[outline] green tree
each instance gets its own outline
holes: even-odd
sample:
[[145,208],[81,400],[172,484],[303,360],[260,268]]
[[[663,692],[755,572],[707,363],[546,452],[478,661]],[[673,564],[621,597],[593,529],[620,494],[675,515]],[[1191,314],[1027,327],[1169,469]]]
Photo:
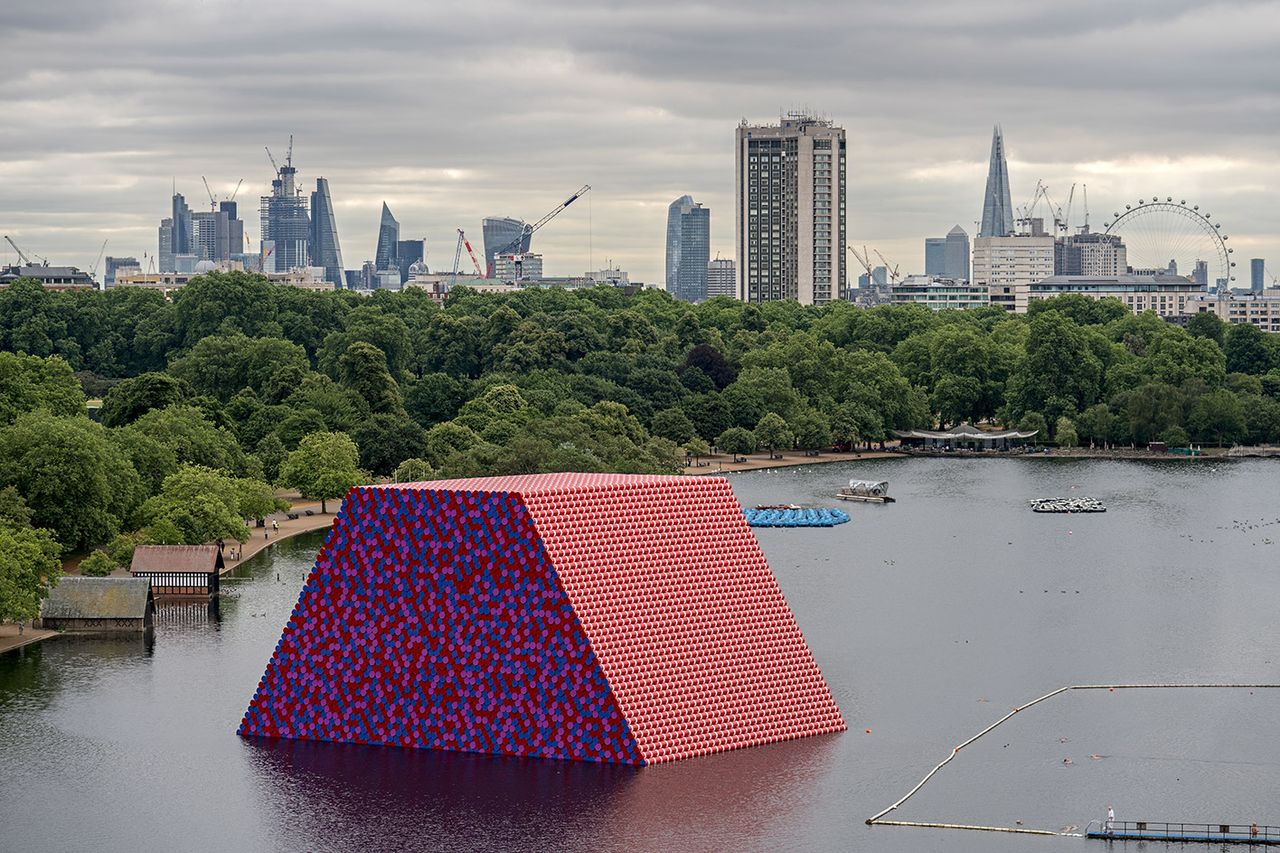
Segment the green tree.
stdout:
[[827,416],[811,408],[805,408],[795,415],[788,425],[794,434],[796,445],[805,452],[815,455],[830,447],[833,441],[831,423]]
[[760,420],[753,431],[757,445],[765,447],[768,451],[771,459],[775,457],[775,449],[790,449],[794,441],[794,437],[783,418],[775,412],[768,412]]
[[1021,432],[1035,432],[1034,441],[1039,442],[1046,442],[1050,439],[1047,422],[1044,416],[1038,412],[1028,412],[1018,421],[1017,430]]
[[81,575],[92,577],[103,577],[111,575],[119,566],[114,559],[102,550],[94,550],[80,562],[79,568]]
[[683,445],[696,435],[695,425],[680,408],[672,408],[661,411],[654,417],[651,430],[653,434]]
[[438,474],[435,468],[425,459],[418,457],[407,458],[397,466],[392,478],[395,483],[414,482],[423,482],[438,479]]
[[692,457],[695,462],[710,454],[711,450],[709,443],[698,437],[693,437],[685,442],[684,448],[687,454]]
[[1058,446],[1064,448],[1071,448],[1076,447],[1079,443],[1075,425],[1071,419],[1065,416],[1061,416],[1057,420],[1055,427],[1055,439]]
[[1206,338],[1213,341],[1221,347],[1225,343],[1227,325],[1212,312],[1203,311],[1194,315],[1188,320],[1186,328],[1188,332],[1195,337]]
[[753,432],[741,427],[731,427],[719,435],[716,440],[716,445],[719,449],[731,453],[735,462],[740,461],[740,458],[754,452],[756,448],[756,438]]
[[1189,446],[1190,442],[1189,436],[1183,427],[1175,425],[1164,430],[1159,436],[1159,440],[1165,443],[1169,448],[1184,448]]
[[338,361],[338,380],[340,384],[356,392],[366,401],[371,412],[378,413],[394,412],[402,410],[402,401],[399,387],[388,368],[385,354],[374,345],[360,340],[349,345]]
[[157,544],[204,544],[220,539],[248,540],[249,531],[243,519],[262,516],[287,507],[287,503],[274,497],[265,483],[232,477],[223,472],[199,465],[183,465],[174,473],[166,477],[160,493],[148,499],[138,513],[149,542]]
[[104,399],[100,412],[100,421],[106,427],[121,427],[133,422],[151,410],[162,409],[182,403],[187,398],[187,390],[182,382],[166,374],[152,372],[125,380],[114,386]]
[[106,541],[119,531],[142,497],[140,478],[127,457],[108,440],[107,430],[83,417],[59,418],[42,411],[20,416],[14,423],[0,431],[0,485],[16,487],[30,509],[35,526],[52,530],[59,543],[70,550]]
[[254,472],[234,433],[211,422],[202,410],[189,405],[181,405],[147,412],[122,430],[151,438],[169,451],[178,465],[186,463],[221,469],[237,476],[244,476]]
[[1193,436],[1204,442],[1212,441],[1220,447],[1225,443],[1233,443],[1244,436],[1246,428],[1244,409],[1238,397],[1225,389],[1219,389],[1202,395],[1195,403],[1188,419],[1188,425]]
[[405,414],[384,412],[372,415],[352,430],[351,436],[359,449],[359,466],[377,475],[383,476],[391,474],[402,461],[425,453],[426,432]]
[[1106,403],[1098,403],[1082,412],[1077,420],[1077,429],[1080,436],[1095,444],[1106,444],[1114,437],[1115,419]]
[[32,355],[17,355],[7,352],[0,352],[0,426],[12,423],[19,415],[39,409],[55,415],[73,416],[85,413],[85,396],[69,365],[60,357],[43,358]]
[[357,447],[350,437],[342,433],[320,432],[308,435],[286,459],[281,471],[281,482],[285,487],[297,489],[303,498],[322,501],[322,512],[327,512],[327,500],[341,497],[367,477],[358,467],[359,453]]
[[1250,323],[1240,323],[1230,327],[1225,346],[1226,362],[1226,371],[1259,375],[1267,373],[1275,365],[1270,351],[1264,339],[1265,335],[1259,328]]
[[1046,402],[1053,396],[1068,399],[1073,410],[1086,408],[1096,402],[1102,387],[1103,365],[1090,346],[1089,338],[1077,324],[1058,311],[1044,311],[1031,320],[1025,355],[1011,377],[1008,390],[1008,403],[1015,414],[1044,410]]
[[51,531],[45,529],[19,528],[0,525],[0,621],[28,622],[39,615],[40,602],[57,583],[61,574],[60,548]]

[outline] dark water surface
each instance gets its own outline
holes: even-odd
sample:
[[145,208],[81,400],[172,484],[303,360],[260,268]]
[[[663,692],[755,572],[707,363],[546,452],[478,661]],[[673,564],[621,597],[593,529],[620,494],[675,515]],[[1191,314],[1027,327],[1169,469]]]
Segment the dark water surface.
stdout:
[[[742,503],[823,502],[850,476],[891,479],[894,506],[848,505],[853,522],[830,530],[757,530],[758,537],[847,721],[848,732],[641,769],[313,743],[244,741],[233,735],[322,540],[318,534],[282,544],[225,584],[219,622],[160,627],[152,643],[62,638],[0,657],[0,851],[279,850],[675,850],[1062,851],[1101,847],[1085,840],[867,826],[862,821],[902,795],[955,745],[1023,702],[1066,684],[1169,681],[1280,682],[1280,463],[957,460],[869,460],[737,475],[731,480]],[[966,750],[894,816],[900,819],[1062,829],[1100,817],[1110,803],[1122,819],[1280,824],[1280,690],[1070,692],[1025,712]],[[1091,516],[1033,515],[1027,498],[1086,494],[1105,500],[1111,511]]]

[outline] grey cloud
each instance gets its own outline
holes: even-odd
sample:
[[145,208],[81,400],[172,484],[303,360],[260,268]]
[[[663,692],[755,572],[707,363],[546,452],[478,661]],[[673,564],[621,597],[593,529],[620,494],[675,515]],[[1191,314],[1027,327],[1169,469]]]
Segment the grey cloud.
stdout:
[[[22,4],[5,22],[19,32],[1,55],[0,226],[40,253],[88,266],[108,230],[113,254],[151,252],[173,178],[195,208],[204,205],[203,174],[223,193],[245,178],[239,199],[256,242],[256,199],[272,177],[263,146],[280,155],[291,132],[304,187],[320,174],[330,179],[345,258],[351,267],[372,254],[381,199],[388,199],[406,234],[428,236],[434,266],[451,264],[456,226],[478,236],[480,217],[495,213],[536,218],[584,182],[595,186],[587,205],[575,205],[536,238],[552,272],[579,273],[609,256],[647,282],[660,280],[666,203],[687,191],[712,208],[713,251],[732,251],[732,131],[740,117],[767,121],[786,108],[807,103],[847,127],[850,140],[850,238],[878,245],[907,270],[921,266],[921,239],[959,223],[970,230],[979,205],[991,123],[1003,121],[1012,157],[1015,195],[1029,198],[1038,178],[1063,189],[1086,178],[1098,212],[1157,182],[1204,201],[1280,267],[1280,215],[1258,184],[1273,189],[1280,106],[1275,91],[1280,1],[1258,0],[1206,4],[1189,0],[1080,0],[1071,4],[1000,0],[833,3],[745,0],[733,3],[540,2],[529,3],[147,2],[108,0],[95,3]],[[1119,172],[1083,177],[1081,163],[1119,163]],[[1183,174],[1151,169],[1160,159],[1189,164]],[[1230,161],[1224,174],[1201,168],[1211,157]]]

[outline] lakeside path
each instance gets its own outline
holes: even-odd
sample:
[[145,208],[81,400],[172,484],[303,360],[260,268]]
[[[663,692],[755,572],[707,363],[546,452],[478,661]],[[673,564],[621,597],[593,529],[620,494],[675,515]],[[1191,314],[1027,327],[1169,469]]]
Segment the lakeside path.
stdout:
[[904,458],[902,453],[889,451],[831,452],[824,451],[820,456],[806,456],[801,453],[782,454],[777,458],[771,459],[766,455],[749,455],[741,462],[734,462],[732,456],[725,454],[715,454],[703,457],[697,465],[685,467],[682,472],[687,475],[715,475],[782,467],[891,458]]

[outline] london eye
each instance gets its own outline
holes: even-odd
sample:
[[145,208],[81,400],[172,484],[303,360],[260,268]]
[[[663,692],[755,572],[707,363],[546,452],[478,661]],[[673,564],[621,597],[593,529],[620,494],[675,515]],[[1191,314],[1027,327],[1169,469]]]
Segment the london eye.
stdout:
[[1234,279],[1231,255],[1233,250],[1227,246],[1228,236],[1221,232],[1221,225],[1209,214],[1183,200],[1175,201],[1173,197],[1142,199],[1113,214],[1113,219],[1105,225],[1105,233],[1120,236],[1126,248],[1128,267],[1135,272],[1172,272],[1192,279],[1198,263],[1205,263],[1205,284],[1212,286],[1222,280],[1229,288]]

